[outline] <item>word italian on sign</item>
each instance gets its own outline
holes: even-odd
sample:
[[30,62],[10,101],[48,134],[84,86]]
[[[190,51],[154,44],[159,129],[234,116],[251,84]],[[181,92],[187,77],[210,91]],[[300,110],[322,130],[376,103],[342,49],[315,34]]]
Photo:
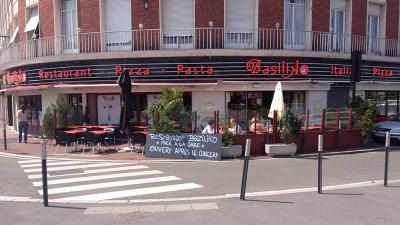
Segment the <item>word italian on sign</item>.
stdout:
[[152,133],[146,136],[145,155],[147,157],[167,158],[184,159],[196,159],[217,160],[221,160],[221,136],[216,134],[195,134],[179,133],[175,134],[159,133]]

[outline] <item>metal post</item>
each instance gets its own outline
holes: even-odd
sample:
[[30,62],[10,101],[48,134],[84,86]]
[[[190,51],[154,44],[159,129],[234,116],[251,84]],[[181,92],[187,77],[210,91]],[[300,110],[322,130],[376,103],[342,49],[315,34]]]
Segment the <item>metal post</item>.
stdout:
[[388,174],[389,160],[389,156],[390,140],[390,131],[386,132],[386,136],[385,149],[385,162],[384,185],[386,188],[388,185]]
[[318,135],[318,193],[321,194],[322,194],[322,161],[323,143],[323,135]]
[[46,143],[47,142],[43,141],[41,143],[41,152],[42,170],[42,177],[43,195],[43,202],[45,207],[49,206],[48,205],[48,193],[47,176],[47,171],[46,154]]
[[250,155],[251,141],[251,139],[247,139],[246,141],[246,145],[244,161],[243,168],[242,182],[241,189],[240,199],[243,200],[245,200],[245,195],[247,179],[248,168]]
[[3,135],[4,141],[3,139],[4,150],[7,150],[7,142],[6,125],[6,109],[7,111],[6,102],[6,96],[4,93],[3,98],[3,105],[4,109],[3,120]]

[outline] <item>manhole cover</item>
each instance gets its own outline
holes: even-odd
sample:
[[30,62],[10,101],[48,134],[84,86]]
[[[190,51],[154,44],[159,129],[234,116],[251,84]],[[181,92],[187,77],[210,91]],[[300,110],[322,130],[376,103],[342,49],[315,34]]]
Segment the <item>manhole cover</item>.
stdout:
[[84,170],[82,169],[70,169],[72,170],[58,171],[52,171],[47,173],[51,176],[62,175],[75,174],[80,173],[84,173]]

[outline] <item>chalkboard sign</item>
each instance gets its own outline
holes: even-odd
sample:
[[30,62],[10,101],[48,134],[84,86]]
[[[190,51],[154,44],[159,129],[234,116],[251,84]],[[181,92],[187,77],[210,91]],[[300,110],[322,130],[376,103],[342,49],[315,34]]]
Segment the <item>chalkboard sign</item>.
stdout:
[[145,155],[147,157],[167,158],[184,159],[196,159],[217,160],[221,160],[221,135],[215,134],[198,134],[182,133],[174,134],[156,133],[152,133],[146,136]]

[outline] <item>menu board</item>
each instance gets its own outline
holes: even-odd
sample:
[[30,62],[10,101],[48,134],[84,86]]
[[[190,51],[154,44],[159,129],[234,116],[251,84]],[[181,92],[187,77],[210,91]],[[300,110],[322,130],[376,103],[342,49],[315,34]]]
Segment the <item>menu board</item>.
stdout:
[[175,134],[159,133],[151,133],[146,136],[145,155],[147,157],[165,158],[184,159],[193,159],[216,160],[221,160],[221,135],[217,134],[202,134],[180,133]]

